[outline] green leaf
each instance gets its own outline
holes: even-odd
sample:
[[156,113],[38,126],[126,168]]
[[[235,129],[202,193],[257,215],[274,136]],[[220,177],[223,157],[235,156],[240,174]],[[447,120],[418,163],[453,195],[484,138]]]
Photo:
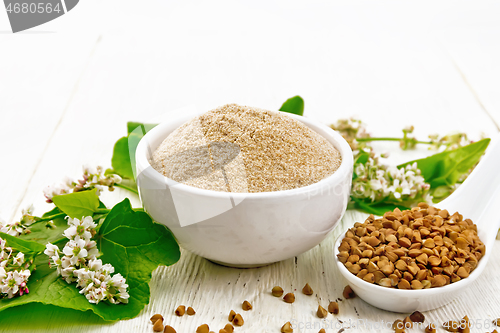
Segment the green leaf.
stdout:
[[134,175],[135,173],[135,151],[140,140],[143,137],[133,133],[128,136],[120,138],[115,144],[111,163],[114,170],[119,175],[124,178],[135,179]]
[[127,128],[128,136],[120,138],[115,144],[113,152],[112,161],[113,172],[114,172],[121,176],[122,178],[135,179],[135,152],[138,144],[144,135],[158,124],[148,124],[136,122],[127,122]]
[[299,96],[295,96],[291,98],[290,98],[286,101],[283,104],[279,110],[282,111],[295,114],[302,116],[304,111],[304,100]]
[[484,153],[491,139],[484,139],[460,148],[435,154],[429,157],[412,161],[399,165],[398,168],[411,164],[416,162],[426,182],[430,184],[432,188],[436,188],[439,186],[446,185],[450,186],[456,184],[461,176],[469,171],[479,160]]
[[6,240],[7,246],[11,247],[16,250],[25,253],[23,254],[33,253],[35,254],[45,251],[45,246],[36,242],[28,241],[0,232],[0,238]]
[[[49,225],[45,222],[41,222],[37,223],[30,227],[29,226],[30,233],[26,234],[22,234],[18,237],[25,240],[33,241],[44,245],[48,243],[56,243],[65,238],[63,235],[64,230],[69,227],[68,226],[65,216],[60,216],[52,220],[53,223]],[[54,209],[42,215],[43,218],[57,215],[63,213],[57,206]]]
[[[113,321],[134,318],[148,304],[150,296],[149,284],[152,271],[160,265],[170,265],[178,261],[180,254],[179,248],[174,238],[168,229],[161,225],[154,223],[148,214],[143,212],[134,212],[128,199],[126,199],[114,207],[108,214],[96,236],[99,250],[103,253],[100,258],[103,262],[113,264],[116,273],[121,273],[128,281],[130,298],[128,304],[113,305],[103,302],[97,305],[89,303],[84,296],[80,294],[75,284],[68,284],[58,276],[56,272],[47,265],[47,257],[43,255],[37,257],[35,261],[37,268],[33,273],[28,282],[29,294],[11,299],[0,300],[0,311],[12,307],[35,302],[83,311],[91,311],[107,321]],[[18,311],[23,311],[23,306]]]
[[128,122],[127,124],[127,128],[128,134],[135,133],[137,133],[137,128],[141,128],[140,129],[143,134],[143,135],[148,132],[153,128],[157,126],[159,124],[149,124],[137,122]]
[[62,195],[54,196],[52,200],[59,209],[70,217],[80,219],[86,216],[92,216],[98,209],[100,202],[98,197],[96,193],[96,188],[88,191],[76,192]]
[[385,212],[392,211],[397,208],[401,210],[405,210],[410,208],[398,204],[387,202],[377,202],[375,203],[371,202],[367,202],[362,199],[359,199],[351,196],[351,199],[354,203],[354,208],[363,211],[367,213],[372,214],[379,216],[383,216]]

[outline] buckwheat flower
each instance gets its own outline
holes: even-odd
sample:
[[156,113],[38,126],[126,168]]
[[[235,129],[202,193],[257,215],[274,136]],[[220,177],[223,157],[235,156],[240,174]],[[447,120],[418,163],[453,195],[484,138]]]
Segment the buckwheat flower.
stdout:
[[97,247],[97,243],[94,241],[87,241],[85,248],[87,251],[87,259],[89,260],[97,258],[100,254],[98,249]]
[[127,291],[128,285],[125,278],[119,273],[117,273],[109,280],[107,284],[108,286],[107,291],[110,302],[114,304],[123,303],[128,303],[128,298],[130,297]]
[[74,187],[75,189],[76,184],[73,179],[72,179],[68,177],[64,177],[62,182],[58,184],[55,184],[51,186],[47,186],[43,191],[48,203],[52,203],[52,199],[54,196],[67,194],[73,192]]
[[77,269],[74,266],[70,266],[61,270],[61,275],[64,280],[69,284],[75,282],[77,280],[74,275],[74,271]]
[[98,226],[94,222],[92,216],[88,216],[81,219],[83,220],[69,218],[68,221],[69,228],[64,231],[65,238],[72,239],[77,236],[81,238],[86,240],[90,240],[95,232],[93,230]]
[[0,284],[1,284],[3,279],[5,279],[7,275],[5,269],[2,267],[0,267]]
[[6,273],[6,277],[4,278],[0,287],[0,292],[8,295],[8,298],[12,298],[18,294],[20,290],[24,293],[26,292],[26,284],[27,280],[31,273],[29,270],[18,272],[20,271],[10,271]]
[[87,268],[90,271],[101,271],[102,267],[103,267],[102,260],[98,259],[91,259],[93,260],[89,260]]
[[58,246],[54,245],[50,243],[48,243],[46,244],[46,248],[43,253],[50,257],[52,257],[60,252]]
[[113,174],[109,175],[106,175],[102,166],[92,167],[94,166],[85,165],[83,168],[83,179],[79,180],[77,185],[74,191],[79,191],[83,190],[96,188],[97,189],[96,193],[99,195],[106,187],[113,192],[115,184],[121,183],[122,179],[117,175]]
[[76,236],[75,239],[71,240],[67,243],[63,249],[63,252],[70,260],[71,265],[76,265],[80,258],[85,259],[88,253],[86,249],[85,248],[86,243],[84,239],[82,239],[78,236]]
[[23,227],[21,226],[21,222],[7,223],[3,222],[1,226],[0,224],[0,232],[2,232],[15,237],[19,236],[23,231]]
[[19,252],[13,260],[13,264],[20,266],[22,266],[25,261],[24,258],[24,254],[21,252]]

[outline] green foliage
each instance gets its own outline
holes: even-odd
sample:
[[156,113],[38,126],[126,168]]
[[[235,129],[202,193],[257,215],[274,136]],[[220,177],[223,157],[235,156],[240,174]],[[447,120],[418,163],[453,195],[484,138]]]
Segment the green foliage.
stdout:
[[0,238],[5,240],[8,247],[12,247],[14,250],[22,252],[26,255],[29,254],[37,254],[44,251],[45,247],[44,245],[38,243],[33,241],[29,241],[25,240],[0,232]]
[[451,186],[457,183],[462,175],[466,174],[470,169],[476,165],[488,146],[490,139],[484,139],[460,148],[435,154],[429,157],[412,161],[399,165],[398,168],[411,164],[416,162],[418,167],[421,171],[425,181],[431,185],[431,188],[436,188],[443,185]]
[[147,132],[156,126],[156,124],[146,124],[134,122],[127,123],[128,136],[122,137],[115,144],[112,159],[112,165],[114,172],[121,176],[123,178],[134,180],[135,168],[135,153],[138,143]]
[[290,98],[286,101],[282,105],[279,110],[282,111],[302,116],[304,111],[304,100],[299,96],[295,96],[291,98]]
[[54,203],[59,209],[70,217],[80,219],[86,216],[92,216],[98,210],[100,202],[98,197],[96,193],[96,189],[93,190],[78,192],[55,196],[52,199]]
[[[168,229],[161,225],[154,223],[147,213],[133,211],[127,198],[111,210],[104,221],[96,236],[99,250],[103,253],[100,259],[113,265],[115,269],[125,277],[129,286],[130,299],[128,304],[113,305],[103,302],[97,305],[89,303],[85,297],[81,295],[74,284],[68,284],[58,276],[54,270],[48,267],[48,258],[42,254],[35,259],[36,268],[28,282],[29,294],[11,299],[0,300],[0,311],[13,307],[35,302],[83,311],[91,311],[107,321],[113,321],[132,318],[136,316],[149,301],[150,294],[149,285],[152,271],[160,265],[171,265],[178,261],[180,254],[179,248],[173,236]],[[16,245],[22,246],[26,249],[32,247],[38,251],[42,251],[45,247],[35,242],[29,242],[12,237],[17,241]]]

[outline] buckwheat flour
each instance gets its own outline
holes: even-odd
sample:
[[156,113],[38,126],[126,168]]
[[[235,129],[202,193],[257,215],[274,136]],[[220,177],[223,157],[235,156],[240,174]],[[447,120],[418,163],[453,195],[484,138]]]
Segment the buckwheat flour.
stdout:
[[283,113],[268,111],[251,107],[228,104],[205,113],[180,126],[165,139],[153,154],[151,162],[153,168],[167,177],[184,184],[204,189],[231,192],[267,192],[294,189],[315,183],[333,174],[341,164],[341,154],[324,138],[306,126]]

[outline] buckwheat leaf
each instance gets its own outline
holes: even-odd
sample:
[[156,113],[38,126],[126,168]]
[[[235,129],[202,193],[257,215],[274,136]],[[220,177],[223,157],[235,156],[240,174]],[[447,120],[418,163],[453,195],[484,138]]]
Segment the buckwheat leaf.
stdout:
[[416,162],[426,182],[430,184],[432,189],[442,185],[448,185],[448,186],[456,184],[460,177],[462,175],[468,172],[479,160],[484,153],[491,139],[484,139],[460,148],[435,154],[426,158],[415,160],[399,165],[398,168],[411,164]]
[[24,240],[4,233],[0,232],[0,237],[6,241],[8,247],[12,247],[13,249],[24,253],[24,254],[33,253],[39,253],[45,250],[45,246],[36,242]]
[[304,111],[304,100],[299,96],[294,96],[285,101],[279,110],[282,111],[302,116]]
[[[60,216],[53,219],[51,223],[42,222],[34,224],[33,226],[29,227],[30,232],[26,234],[21,234],[18,238],[25,240],[34,241],[43,245],[49,243],[55,243],[66,238],[63,235],[64,230],[68,227],[67,221],[64,216]],[[42,217],[54,216],[63,213],[58,207],[56,207],[50,211],[45,213]]]
[[153,128],[157,126],[157,124],[151,124],[136,122],[128,122],[127,124],[127,128],[128,134],[135,133],[137,133],[137,128],[140,127],[141,131],[142,133],[143,131],[143,135],[149,131]]
[[80,219],[86,216],[92,216],[98,209],[100,202],[98,197],[96,193],[96,188],[88,191],[76,192],[62,195],[54,196],[52,200],[57,207],[63,212],[72,218],[76,218]]
[[115,144],[111,163],[114,171],[123,178],[134,179],[135,169],[135,150],[142,136],[132,133],[126,137],[120,138]]
[[35,261],[37,268],[28,281],[29,294],[11,299],[0,299],[0,311],[11,307],[20,306],[18,311],[23,311],[22,305],[35,302],[63,307],[86,312],[89,316],[93,313],[107,321],[113,321],[134,318],[149,302],[150,294],[149,285],[152,271],[160,265],[170,265],[178,261],[180,254],[179,248],[173,236],[164,226],[154,223],[147,213],[133,211],[127,198],[110,211],[96,236],[99,250],[103,253],[100,258],[103,262],[112,264],[115,268],[115,273],[120,273],[128,280],[130,297],[129,303],[113,305],[103,302],[96,305],[89,303],[85,297],[80,294],[75,284],[68,284],[58,276],[54,269],[47,267],[48,257],[44,255],[39,255]]

